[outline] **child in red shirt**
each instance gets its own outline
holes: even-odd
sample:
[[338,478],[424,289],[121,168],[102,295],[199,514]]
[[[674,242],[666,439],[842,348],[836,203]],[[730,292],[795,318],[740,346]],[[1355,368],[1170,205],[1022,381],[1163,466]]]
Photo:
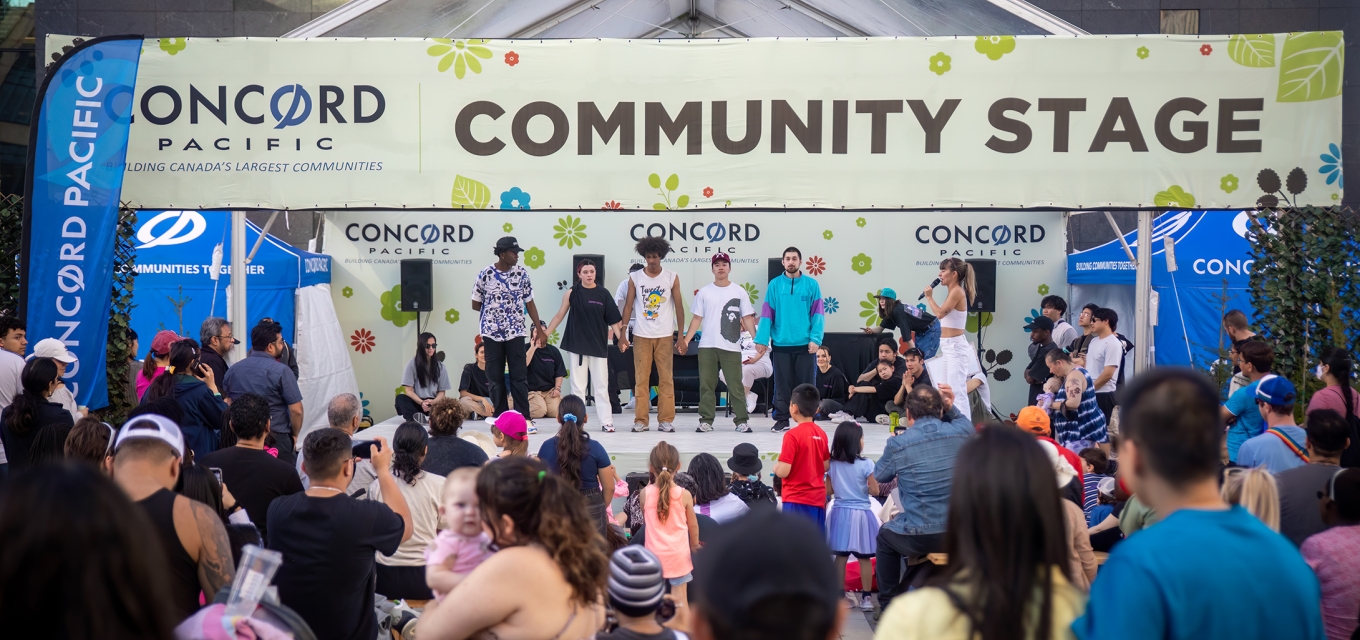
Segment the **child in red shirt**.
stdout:
[[818,390],[811,384],[801,384],[791,392],[789,411],[797,426],[784,434],[781,451],[773,472],[782,480],[783,510],[807,517],[815,522],[819,528],[825,529],[826,488],[824,478],[830,464],[830,443],[824,431],[812,421],[820,401]]

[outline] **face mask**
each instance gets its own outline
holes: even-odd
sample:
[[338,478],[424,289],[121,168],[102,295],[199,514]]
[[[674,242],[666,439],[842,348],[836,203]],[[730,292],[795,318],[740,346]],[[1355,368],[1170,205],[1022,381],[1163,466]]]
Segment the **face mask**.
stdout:
[[1319,378],[1319,379],[1323,377],[1323,365],[1318,365],[1315,370],[1315,376]]

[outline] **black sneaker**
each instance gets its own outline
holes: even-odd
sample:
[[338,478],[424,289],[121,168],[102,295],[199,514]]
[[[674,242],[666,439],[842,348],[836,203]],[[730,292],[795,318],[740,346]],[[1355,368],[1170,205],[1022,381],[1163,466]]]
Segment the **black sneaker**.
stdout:
[[780,420],[773,425],[771,429],[772,432],[781,432],[789,428],[789,421],[785,420]]

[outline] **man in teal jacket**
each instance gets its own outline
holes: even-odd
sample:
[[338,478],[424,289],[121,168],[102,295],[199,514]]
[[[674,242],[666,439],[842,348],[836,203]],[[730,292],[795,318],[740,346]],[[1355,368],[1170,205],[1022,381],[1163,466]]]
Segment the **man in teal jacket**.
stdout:
[[771,431],[779,432],[789,428],[789,401],[791,390],[800,384],[814,382],[816,369],[815,354],[823,340],[824,328],[824,312],[820,288],[815,279],[801,273],[801,252],[794,246],[784,250],[782,258],[784,273],[769,282],[760,316],[755,342],[761,355],[773,344],[772,364],[775,389],[773,402],[775,423]]

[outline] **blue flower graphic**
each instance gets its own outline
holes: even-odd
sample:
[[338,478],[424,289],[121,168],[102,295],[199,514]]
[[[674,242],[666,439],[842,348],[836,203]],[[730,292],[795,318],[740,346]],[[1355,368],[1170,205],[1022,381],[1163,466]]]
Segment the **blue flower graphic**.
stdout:
[[928,313],[928,309],[925,303],[919,303],[915,306],[920,310]]
[[1025,325],[1023,328],[1026,333],[1029,333],[1031,330],[1029,326],[1035,319],[1041,315],[1039,311],[1031,309],[1028,317],[1024,318]]
[[1326,184],[1330,185],[1335,183],[1339,189],[1344,189],[1344,179],[1342,165],[1342,154],[1337,144],[1329,144],[1329,153],[1320,155],[1320,159],[1326,164],[1319,168],[1319,173],[1326,174],[1327,176]]
[[837,299],[833,297],[828,297],[823,300],[824,310],[826,314],[835,314],[839,309],[839,303]]
[[513,187],[500,195],[501,200],[500,209],[505,210],[528,210],[530,207],[530,194],[521,190],[519,187]]
[[364,393],[360,392],[360,396],[362,405],[363,416],[366,417],[371,416],[368,408],[370,401],[366,399],[363,399],[363,394]]

